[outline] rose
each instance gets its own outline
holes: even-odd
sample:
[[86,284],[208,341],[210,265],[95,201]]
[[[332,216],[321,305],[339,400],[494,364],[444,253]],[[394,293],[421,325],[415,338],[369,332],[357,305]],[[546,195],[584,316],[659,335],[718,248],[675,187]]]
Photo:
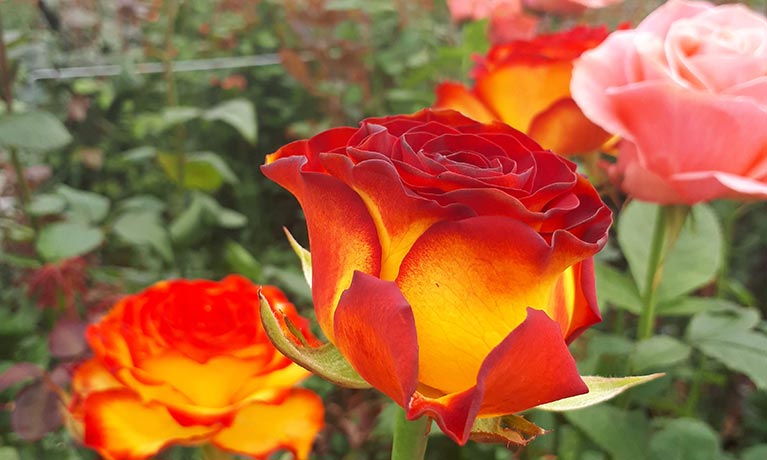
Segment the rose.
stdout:
[[446,82],[437,86],[435,107],[455,109],[470,117],[483,122],[499,120],[525,132],[543,146],[561,154],[586,153],[599,147],[609,138],[609,134],[587,119],[570,96],[570,81],[573,61],[585,51],[594,47],[608,36],[606,27],[591,28],[580,25],[568,31],[539,36],[531,41],[518,41],[493,47],[478,64],[474,72],[475,85],[471,90],[460,83]]
[[575,172],[575,164],[538,146],[525,135],[501,123],[481,124],[450,110],[424,110],[415,114],[363,120],[359,128],[341,127],[289,144],[268,156],[262,172],[297,196],[306,216],[312,264],[312,293],[319,324],[328,337],[364,379],[405,408],[409,419],[428,413],[453,440],[465,443],[475,418],[511,413],[587,391],[566,345],[598,318],[591,257],[604,245],[611,219],[609,211],[590,184]]
[[[315,435],[322,425],[323,411],[321,400],[311,391],[291,388],[309,374],[277,352],[266,336],[258,316],[259,288],[240,276],[230,276],[219,282],[177,280],[160,282],[140,293],[125,297],[101,320],[87,329],[87,338],[95,356],[77,368],[73,378],[73,395],[69,410],[74,431],[84,442],[107,458],[126,459],[146,458],[169,444],[211,443],[221,449],[262,457],[279,448],[287,448],[301,458],[306,458]],[[262,286],[263,295],[311,338],[306,322],[276,287]]]
[[617,164],[611,168],[611,174],[626,192],[639,199],[665,204],[689,204],[721,198],[767,198],[767,19],[741,5],[714,6],[704,2],[670,1],[653,12],[634,30],[616,32],[597,48],[584,54],[576,64],[572,84],[573,97],[587,116],[602,127],[623,137]]
[[488,33],[491,43],[498,44],[520,39],[530,39],[535,36],[539,20],[535,16],[525,13],[522,0],[448,0],[447,4],[454,21],[489,19]]

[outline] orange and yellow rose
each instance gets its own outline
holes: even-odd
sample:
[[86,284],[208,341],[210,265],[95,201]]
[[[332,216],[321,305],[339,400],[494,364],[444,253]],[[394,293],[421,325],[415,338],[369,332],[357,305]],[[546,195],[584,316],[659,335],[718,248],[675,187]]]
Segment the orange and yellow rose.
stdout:
[[600,319],[595,297],[592,257],[605,243],[612,215],[589,182],[577,173],[574,163],[543,149],[522,133],[502,123],[482,124],[451,110],[425,110],[414,114],[365,119],[360,126],[330,129],[307,140],[296,141],[268,156],[262,172],[297,196],[306,216],[311,254],[313,299],[318,320],[325,334],[364,379],[406,409],[409,420],[428,414],[455,441],[465,443],[476,418],[508,414],[588,391],[566,346],[583,330]]
[[607,27],[596,27],[578,26],[568,31],[541,35],[529,41],[520,40],[495,46],[479,62],[473,73],[474,87],[468,88],[460,83],[446,81],[437,87],[434,107],[458,110],[465,115],[482,122],[498,120],[526,133],[544,147],[562,155],[587,153],[596,149],[609,139],[609,134],[586,118],[571,97],[570,83],[574,60],[584,52],[600,44],[608,35]]
[[[95,356],[78,367],[73,377],[71,401],[69,405],[70,425],[79,439],[108,459],[144,459],[171,444],[195,445],[209,443],[220,449],[255,456],[265,456],[278,449],[287,449],[300,458],[306,458],[314,437],[323,424],[323,408],[320,398],[309,390],[292,388],[308,376],[308,372],[289,361],[274,348],[264,333],[258,313],[259,287],[239,276],[230,276],[219,282],[178,280],[160,282],[138,294],[125,297],[100,321],[87,329],[87,338]],[[310,338],[307,323],[276,287],[261,286],[261,293]]]

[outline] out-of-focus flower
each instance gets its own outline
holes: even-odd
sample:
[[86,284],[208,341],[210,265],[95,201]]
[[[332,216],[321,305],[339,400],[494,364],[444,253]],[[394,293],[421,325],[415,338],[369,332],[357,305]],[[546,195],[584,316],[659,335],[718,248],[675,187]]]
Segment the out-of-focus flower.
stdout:
[[635,30],[617,31],[595,49],[584,54],[576,64],[572,82],[573,97],[588,117],[604,128],[623,137],[617,164],[611,168],[611,176],[628,193],[639,199],[665,204],[689,204],[721,198],[746,199],[767,197],[767,18],[741,5],[734,4],[717,6],[704,2],[672,0],[654,11]]
[[267,157],[264,174],[296,195],[305,213],[311,251],[313,299],[320,327],[361,376],[405,409],[410,420],[425,414],[434,418],[445,433],[458,442],[465,443],[476,418],[512,413],[587,391],[566,344],[598,319],[591,257],[605,244],[611,220],[610,212],[588,181],[577,173],[573,163],[538,146],[524,134],[501,123],[482,124],[451,110],[424,110],[415,114],[365,119],[359,128],[346,127],[331,129],[306,140],[293,142]]
[[609,33],[606,27],[594,27],[579,26],[570,30],[546,35],[541,35],[530,41],[516,41],[503,45],[494,46],[478,64],[474,72],[474,88],[468,88],[461,83],[447,82],[438,85],[435,107],[453,109],[482,122],[499,120],[526,133],[546,148],[564,155],[590,152],[608,140],[610,135],[585,117],[570,96],[570,81],[573,63],[583,52],[594,47],[603,41]]
[[549,13],[567,15],[581,14],[588,9],[594,9],[606,7],[615,4],[620,3],[624,0],[524,0],[525,5],[531,9]]
[[471,20],[489,19],[488,33],[491,43],[498,44],[516,40],[526,40],[534,37],[538,26],[538,18],[525,12],[522,0],[448,0],[448,6],[453,20],[457,22]]
[[[306,458],[315,435],[322,426],[323,408],[320,398],[309,390],[292,388],[309,374],[274,349],[263,331],[258,312],[259,288],[240,276],[230,276],[219,282],[177,280],[160,282],[138,294],[125,297],[99,322],[89,327],[86,334],[95,357],[76,368],[72,384],[73,396],[69,406],[70,424],[76,436],[108,459],[144,459],[171,444],[195,444],[210,443],[223,450],[263,457],[278,449],[289,449],[299,458]],[[308,325],[276,287],[262,286],[261,293],[309,337]]]

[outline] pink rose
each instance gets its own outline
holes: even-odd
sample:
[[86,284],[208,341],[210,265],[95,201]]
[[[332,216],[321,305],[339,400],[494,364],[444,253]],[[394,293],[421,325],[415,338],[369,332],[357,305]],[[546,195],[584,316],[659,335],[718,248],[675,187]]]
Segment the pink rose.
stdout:
[[526,40],[531,39],[535,36],[539,21],[537,17],[524,12],[523,0],[448,0],[447,4],[454,21],[489,19],[488,35],[491,43],[496,44],[506,43],[516,40]]
[[606,130],[624,137],[617,163],[611,167],[611,174],[626,192],[640,199],[665,204],[689,204],[721,198],[767,198],[767,18],[741,5],[734,4],[717,6],[704,2],[671,0],[650,14],[636,29],[612,33],[599,47],[583,54],[574,69],[571,87],[572,96],[587,116]]

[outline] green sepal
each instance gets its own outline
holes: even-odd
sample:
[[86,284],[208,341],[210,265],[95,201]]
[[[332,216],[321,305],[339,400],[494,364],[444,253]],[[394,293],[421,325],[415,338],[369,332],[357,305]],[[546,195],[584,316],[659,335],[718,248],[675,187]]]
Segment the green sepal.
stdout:
[[519,415],[512,414],[497,417],[487,418],[479,418],[475,420],[470,435],[470,439],[478,442],[491,443],[503,443],[524,446],[540,435],[547,433],[547,431],[530,421]]
[[323,378],[340,386],[358,389],[372,388],[353,368],[333,344],[327,343],[318,347],[309,346],[309,342],[293,324],[279,311],[273,310],[265,297],[261,294],[260,309],[261,320],[266,333],[273,344],[280,352],[300,366]]
[[589,389],[588,393],[563,399],[536,407],[536,409],[559,412],[581,409],[587,407],[595,405],[613,398],[630,388],[656,379],[665,375],[665,373],[655,373],[650,375],[613,378],[594,376],[582,376],[583,381],[585,382]]
[[310,252],[301,246],[292,235],[287,228],[283,228],[284,231],[293,250],[300,260],[304,276],[310,288],[312,287],[312,269],[311,256]]

